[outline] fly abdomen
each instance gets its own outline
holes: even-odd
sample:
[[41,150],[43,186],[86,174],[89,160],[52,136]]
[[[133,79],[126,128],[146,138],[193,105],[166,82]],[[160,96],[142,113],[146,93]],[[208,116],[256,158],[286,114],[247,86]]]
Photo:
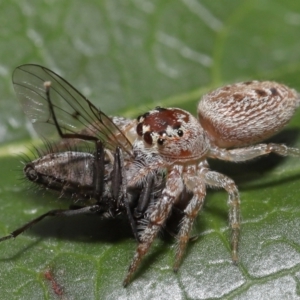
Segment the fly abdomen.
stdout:
[[25,175],[30,181],[49,189],[58,191],[63,194],[67,194],[77,198],[92,198],[94,191],[94,184],[93,180],[94,170],[94,155],[89,153],[69,151],[67,152],[47,154],[25,165],[24,170]]

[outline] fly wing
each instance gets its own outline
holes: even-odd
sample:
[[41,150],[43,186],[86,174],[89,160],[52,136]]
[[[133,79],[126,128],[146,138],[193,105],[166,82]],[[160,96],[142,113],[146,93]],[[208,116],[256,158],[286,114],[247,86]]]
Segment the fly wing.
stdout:
[[[97,108],[76,89],[64,79],[52,71],[42,66],[31,64],[18,66],[14,71],[12,79],[15,91],[22,105],[23,110],[32,123],[38,134],[42,137],[50,138],[58,134],[54,118],[56,118],[57,124],[63,134],[74,134],[74,139],[79,134],[99,139],[110,150],[115,151],[116,147],[120,147],[130,155],[132,152],[132,146],[130,142],[123,133],[113,122],[107,115]],[[46,93],[45,82],[50,82],[49,98]]]

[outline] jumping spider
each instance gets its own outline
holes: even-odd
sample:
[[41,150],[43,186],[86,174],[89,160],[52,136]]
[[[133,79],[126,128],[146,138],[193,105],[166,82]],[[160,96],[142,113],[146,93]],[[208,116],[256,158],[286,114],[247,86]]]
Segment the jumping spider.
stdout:
[[[139,242],[123,284],[127,285],[158,233],[164,226],[172,211],[185,193],[192,193],[185,208],[177,237],[178,243],[174,267],[174,271],[178,270],[187,244],[194,221],[203,205],[207,186],[225,189],[228,193],[229,221],[231,232],[232,259],[235,264],[238,260],[238,246],[240,227],[240,199],[237,187],[233,180],[220,173],[210,170],[206,159],[210,158],[236,162],[243,162],[272,152],[284,156],[300,156],[300,150],[288,147],[282,144],[259,143],[275,134],[285,126],[292,117],[300,102],[298,94],[293,90],[282,84],[266,81],[250,81],[224,86],[204,96],[198,106],[198,120],[188,112],[178,108],[164,108],[158,107],[140,116],[135,120],[129,120],[124,123],[117,118],[109,118],[62,78],[48,69],[34,65],[25,65],[16,69],[25,73],[16,77],[15,85],[17,93],[24,107],[25,113],[35,122],[52,126],[62,138],[75,138],[95,142],[97,152],[104,144],[107,153],[121,149],[120,155],[124,154],[124,159],[117,165],[124,174],[123,179],[122,204],[127,205],[127,194],[130,190],[146,186],[149,179],[163,176],[163,186],[155,201],[149,202],[149,191],[145,202],[138,200],[136,207],[143,205],[141,224],[142,228],[138,237]],[[103,200],[99,194],[98,203],[101,207]],[[52,80],[44,87],[42,82]],[[128,218],[132,212],[127,209]],[[9,235],[0,240],[13,237]],[[94,165],[97,170],[97,161]],[[90,211],[88,206],[85,211]],[[29,113],[25,111],[29,107]],[[43,114],[39,115],[40,110]]]
[[198,106],[198,120],[186,111],[176,108],[157,108],[139,117],[136,129],[137,137],[132,147],[136,157],[143,157],[142,161],[148,162],[141,168],[135,168],[128,186],[139,184],[147,174],[156,171],[167,172],[166,179],[166,185],[162,192],[160,200],[156,202],[155,206],[149,216],[147,225],[140,237],[140,241],[124,282],[126,286],[161,228],[164,224],[184,188],[192,192],[193,196],[185,209],[178,236],[178,244],[174,266],[174,272],[178,269],[187,244],[194,221],[203,205],[207,186],[222,188],[228,192],[229,218],[231,233],[232,259],[235,264],[238,260],[238,245],[240,226],[240,199],[237,187],[232,179],[220,173],[210,170],[206,158],[212,158],[236,162],[246,161],[272,152],[284,156],[300,156],[300,150],[281,144],[257,144],[278,132],[290,120],[299,104],[300,99],[296,91],[276,82],[267,82],[251,81],[224,86],[204,96]]

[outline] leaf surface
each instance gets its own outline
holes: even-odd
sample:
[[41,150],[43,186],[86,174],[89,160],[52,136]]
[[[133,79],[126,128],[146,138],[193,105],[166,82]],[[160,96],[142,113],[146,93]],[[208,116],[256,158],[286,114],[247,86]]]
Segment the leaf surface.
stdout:
[[[4,235],[37,216],[51,209],[67,207],[67,203],[51,193],[29,189],[29,184],[22,181],[22,165],[15,153],[28,152],[27,148],[39,143],[34,133],[20,108],[12,89],[11,76],[14,68],[25,63],[41,64],[60,74],[106,113],[134,117],[158,105],[184,108],[195,114],[197,102],[203,93],[227,83],[256,79],[277,80],[300,91],[300,2],[291,0],[197,1],[146,0],[102,1],[91,0],[84,2],[53,1],[14,1],[1,4],[0,33],[1,40],[0,91],[0,235]],[[195,230],[201,236],[189,246],[184,260],[177,274],[172,273],[175,241],[169,238],[157,239],[130,286],[125,289],[121,285],[135,248],[135,243],[126,220],[100,220],[95,217],[56,218],[47,220],[13,240],[0,244],[0,281],[1,299],[248,299],[298,299],[300,272],[300,207],[299,202],[300,184],[300,160],[296,158],[281,158],[272,155],[242,165],[211,161],[211,167],[233,178],[239,186],[242,203],[242,231],[238,267],[231,264],[226,195],[224,191],[209,191],[203,211],[199,215]],[[300,113],[297,111],[289,126],[273,140],[300,147]],[[55,293],[58,286],[62,287],[62,296]],[[45,279],[48,271],[53,279]]]

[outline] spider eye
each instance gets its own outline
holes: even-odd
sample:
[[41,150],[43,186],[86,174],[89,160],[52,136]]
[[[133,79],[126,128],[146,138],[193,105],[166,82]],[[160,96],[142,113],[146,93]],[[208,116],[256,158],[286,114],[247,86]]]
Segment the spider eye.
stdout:
[[160,138],[157,140],[157,142],[159,145],[163,145],[164,141],[164,139]]
[[153,141],[152,138],[151,134],[148,130],[144,135],[143,137],[145,142],[151,145]]
[[183,135],[183,131],[182,130],[178,130],[177,133],[179,137],[182,137]]
[[139,123],[136,128],[136,131],[139,136],[142,136],[143,134],[143,124],[141,123]]

